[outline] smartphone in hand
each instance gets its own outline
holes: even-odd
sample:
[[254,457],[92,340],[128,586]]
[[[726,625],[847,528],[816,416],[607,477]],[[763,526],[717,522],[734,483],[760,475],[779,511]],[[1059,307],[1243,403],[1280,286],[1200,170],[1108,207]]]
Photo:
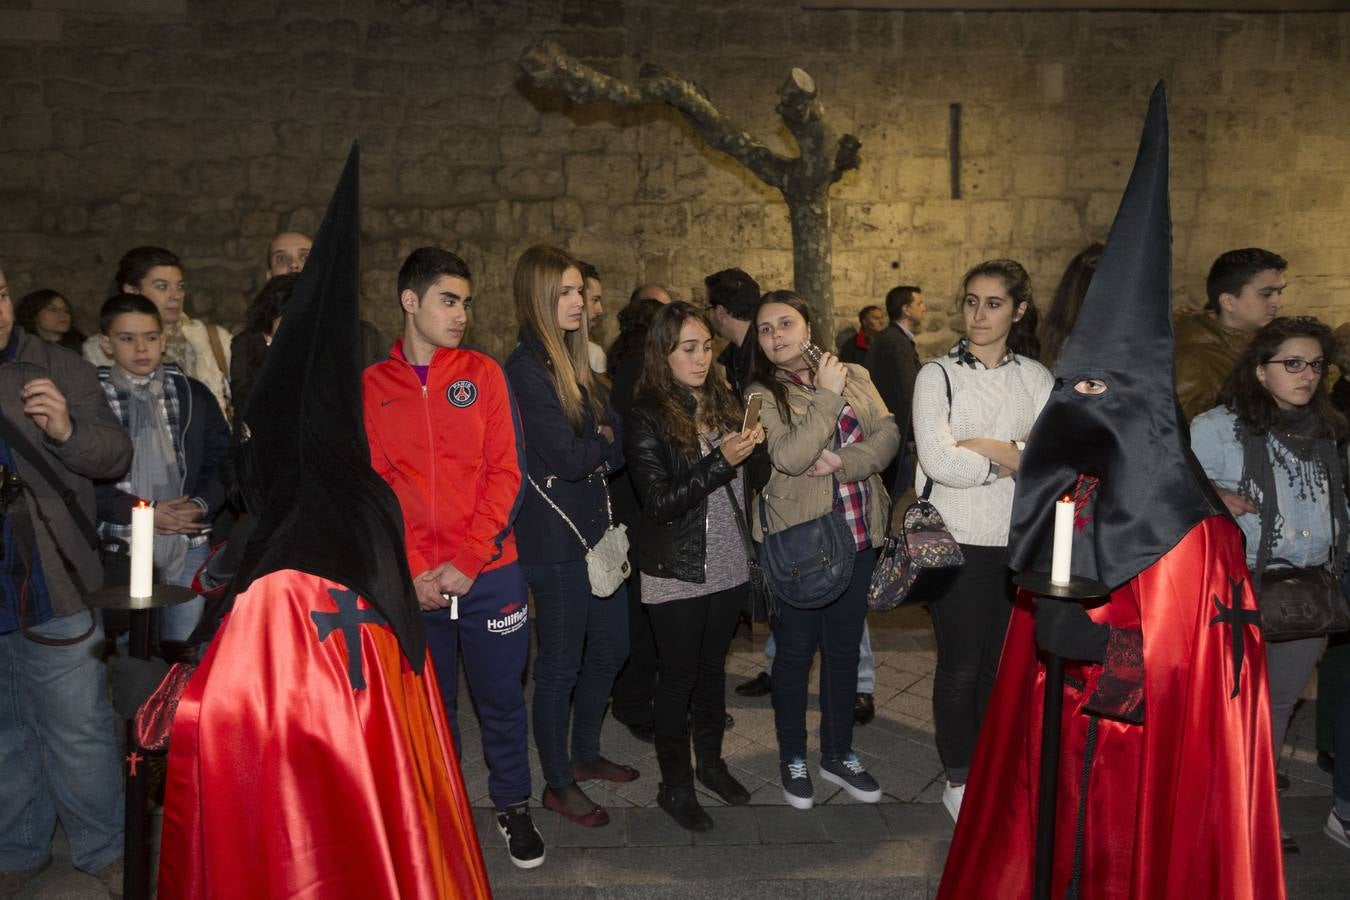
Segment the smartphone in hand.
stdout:
[[760,416],[762,401],[762,394],[759,392],[753,392],[747,398],[747,402],[741,431],[744,433],[758,426],[760,422]]

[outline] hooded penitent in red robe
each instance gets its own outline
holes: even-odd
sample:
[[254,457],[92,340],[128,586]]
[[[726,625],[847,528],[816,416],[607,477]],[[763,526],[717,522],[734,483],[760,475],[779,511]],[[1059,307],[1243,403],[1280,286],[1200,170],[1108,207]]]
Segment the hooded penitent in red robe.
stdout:
[[159,886],[160,899],[217,898],[224,900],[441,900],[491,896],[435,677],[427,663],[425,635],[404,553],[399,503],[387,484],[370,468],[361,408],[361,351],[358,314],[359,252],[358,153],[354,147],[246,408],[236,466],[253,525],[231,586],[233,604],[181,697],[170,738]]
[[[1066,665],[1052,896],[1104,900],[1280,898],[1284,891],[1263,647],[1238,526],[1222,516],[1198,523],[1175,548],[1111,594],[1110,602],[1089,612],[1094,620],[1116,628],[1105,665]],[[1038,658],[1031,597],[1019,592],[940,890],[939,900],[1031,897],[1045,669]],[[1066,893],[1076,865],[1081,873],[1077,895]]]
[[1073,602],[1019,592],[939,891],[939,900],[1015,900],[1033,895],[1045,669],[1042,641],[1066,658],[1050,896],[1102,900],[1263,900],[1285,896],[1263,640],[1240,537],[1189,448],[1189,434],[1174,391],[1166,99],[1160,84],[1152,98],[1136,164],[1096,271],[1056,368],[1056,385],[1031,431],[1019,467],[1009,543],[1011,566],[1024,574],[1049,572],[1055,502],[1067,495],[1078,501],[1072,543],[1072,576],[1106,585],[1110,597],[1085,613]]
[[291,570],[268,573],[238,597],[180,700],[171,737],[159,891],[160,898],[313,898],[327,900],[474,898],[491,896],[435,678],[416,673],[403,657],[394,635],[364,600],[335,582]]

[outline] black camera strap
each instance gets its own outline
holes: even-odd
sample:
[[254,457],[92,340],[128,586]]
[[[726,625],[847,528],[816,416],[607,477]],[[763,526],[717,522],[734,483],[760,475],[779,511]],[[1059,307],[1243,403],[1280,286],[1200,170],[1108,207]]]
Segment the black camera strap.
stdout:
[[[80,506],[74,490],[62,479],[48,460],[7,417],[0,413],[0,437],[51,486],[57,491],[91,549],[97,551],[100,545],[98,533],[92,521]],[[89,590],[74,564],[63,550],[53,525],[43,510],[40,499],[26,482],[22,489],[33,499],[33,506],[75,588],[82,596],[88,594]],[[27,503],[17,504],[12,512],[15,538],[24,564],[31,566],[36,543],[32,520],[28,513]],[[25,624],[22,628],[25,638],[47,645],[70,645],[85,640],[94,630],[97,624],[90,609],[91,626],[84,634],[72,639],[51,639],[31,634]],[[24,615],[20,609],[21,622]]]

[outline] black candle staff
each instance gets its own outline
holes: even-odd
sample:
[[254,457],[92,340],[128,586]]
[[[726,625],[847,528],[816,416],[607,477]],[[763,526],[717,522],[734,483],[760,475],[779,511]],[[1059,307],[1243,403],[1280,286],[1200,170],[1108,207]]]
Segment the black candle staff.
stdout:
[[[150,897],[148,797],[151,775],[140,766],[147,758],[139,752],[135,724],[135,709],[131,709],[125,724],[127,745],[125,791],[123,897],[127,900],[145,900]],[[151,659],[151,611],[193,600],[195,593],[191,588],[156,584],[150,598],[131,598],[128,585],[103,588],[84,597],[84,602],[92,609],[129,612],[129,654],[132,659],[143,662]]]
[[[1064,687],[1063,658],[1053,653],[1045,652],[1045,685],[1041,750],[1038,781],[1033,896],[1036,900],[1050,900],[1053,868],[1061,729]],[[1036,602],[1084,602],[1109,596],[1109,587],[1091,578],[1074,577],[1067,583],[1054,583],[1047,572],[1023,572],[1014,577],[1015,584],[1036,596]]]

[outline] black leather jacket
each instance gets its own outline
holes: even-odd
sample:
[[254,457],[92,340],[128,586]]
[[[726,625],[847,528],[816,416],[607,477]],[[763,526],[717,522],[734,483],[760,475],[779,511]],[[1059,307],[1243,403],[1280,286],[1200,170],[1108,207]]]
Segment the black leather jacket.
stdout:
[[719,450],[701,458],[674,445],[666,431],[656,404],[645,396],[634,403],[625,420],[624,438],[626,464],[642,510],[637,523],[637,563],[640,571],[650,575],[698,583],[705,582],[707,497],[731,482],[737,476],[737,469],[728,463]]

